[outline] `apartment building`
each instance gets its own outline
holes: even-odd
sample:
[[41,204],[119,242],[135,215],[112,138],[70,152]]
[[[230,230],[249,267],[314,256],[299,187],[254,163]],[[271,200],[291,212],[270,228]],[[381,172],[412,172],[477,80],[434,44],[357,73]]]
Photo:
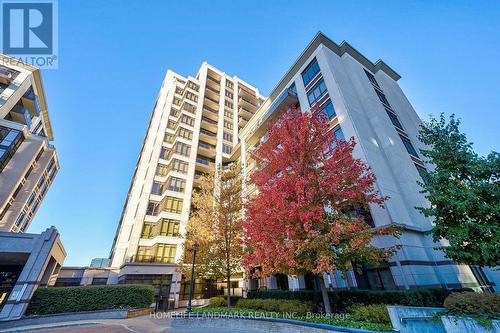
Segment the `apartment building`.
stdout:
[[[306,113],[313,107],[329,116],[331,129],[339,139],[354,137],[357,143],[354,155],[368,164],[377,178],[376,186],[382,196],[389,196],[384,209],[371,205],[367,218],[372,227],[397,225],[404,229],[399,239],[385,236],[374,239],[374,245],[385,248],[398,244],[399,250],[389,261],[375,267],[358,263],[362,275],[357,271],[327,273],[324,278],[330,288],[399,289],[422,287],[468,287],[489,289],[496,284],[490,270],[457,264],[447,259],[441,251],[435,250],[436,244],[426,232],[432,227],[432,220],[421,215],[414,207],[429,205],[417,184],[426,168],[419,150],[426,147],[417,139],[421,121],[398,84],[399,74],[382,61],[372,62],[346,42],[338,45],[322,33],[318,33],[267,97],[263,98],[257,89],[235,77],[229,76],[206,63],[202,65],[196,77],[183,77],[171,71],[167,72],[155,104],[111,252],[111,267],[117,269],[118,283],[153,283],[157,288],[157,301],[166,303],[170,299],[177,306],[187,299],[187,286],[176,266],[183,252],[182,237],[189,217],[191,195],[198,176],[214,166],[241,161],[244,181],[242,195],[246,201],[257,189],[247,181],[255,165],[251,153],[265,137],[269,123],[290,106],[296,106]],[[293,290],[313,288],[312,277],[277,275],[259,280],[248,279],[243,286],[243,292],[258,289],[289,289]]]
[[53,139],[53,135],[46,102],[45,95],[39,70],[33,66],[27,65],[5,55],[0,55],[0,231],[13,232],[24,232],[29,226],[57,173],[59,165],[55,149],[50,143]]
[[26,310],[33,294],[38,287],[53,286],[66,255],[59,233],[54,226],[39,234],[26,233],[58,171],[59,165],[55,149],[50,143],[53,137],[40,71],[34,67],[20,62],[16,59],[0,54],[0,321],[7,321],[21,318]]
[[[184,77],[169,70],[164,79],[153,110],[111,252],[111,267],[119,268],[118,283],[143,283],[154,284],[157,288],[157,304],[163,310],[169,301],[179,305],[187,299],[188,287],[178,270],[178,263],[183,251],[183,235],[189,218],[192,192],[200,175],[217,165],[223,165],[230,162],[241,131],[259,107],[263,100],[257,89],[235,76],[231,76],[204,62],[195,77]],[[196,292],[204,287],[200,285]]]
[[[354,155],[368,164],[377,178],[376,187],[382,196],[389,197],[384,208],[371,206],[368,221],[374,227],[397,225],[404,230],[399,240],[391,237],[379,237],[374,240],[375,245],[384,248],[395,245],[401,246],[389,262],[376,267],[360,264],[363,274],[354,271],[325,274],[330,288],[399,289],[422,287],[442,287],[449,288],[468,287],[488,289],[495,285],[492,270],[459,265],[444,257],[444,252],[433,249],[446,242],[434,243],[431,236],[424,233],[432,228],[432,220],[419,213],[415,208],[429,205],[416,181],[422,181],[420,174],[427,171],[420,150],[426,148],[417,138],[421,120],[398,84],[399,74],[381,60],[373,63],[345,41],[338,45],[322,33],[318,33],[273,90],[268,98],[240,134],[241,158],[245,179],[255,166],[251,158],[251,151],[256,148],[261,140],[265,140],[265,133],[270,120],[289,107],[295,105],[305,112],[316,107],[330,119],[330,128],[339,139],[354,137],[357,144]],[[308,277],[284,277],[279,275],[259,281],[250,281],[247,289],[266,288],[298,289],[308,287]],[[244,191],[247,197],[256,190],[251,186]]]

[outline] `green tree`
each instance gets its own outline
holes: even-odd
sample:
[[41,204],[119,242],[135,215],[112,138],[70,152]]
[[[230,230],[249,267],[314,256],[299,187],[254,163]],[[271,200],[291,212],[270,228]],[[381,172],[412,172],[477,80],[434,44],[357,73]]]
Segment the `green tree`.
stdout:
[[[240,213],[242,209],[241,189],[242,185],[241,174],[241,169],[237,163],[227,167],[222,167],[215,172],[211,172],[197,179],[199,186],[193,193],[192,200],[192,212],[186,228],[186,238],[183,262],[187,264],[192,261],[192,251],[188,251],[195,242],[199,245],[196,259],[196,276],[212,279],[226,279],[228,292],[227,303],[230,307],[231,276],[243,272],[242,260],[243,252],[243,231]],[[186,265],[183,270],[186,276],[190,275],[189,265]]]
[[422,175],[424,182],[420,184],[430,203],[430,207],[417,207],[425,216],[433,218],[435,225],[431,232],[435,241],[446,239],[450,245],[440,247],[450,259],[463,264],[485,266],[496,266],[500,264],[500,155],[496,152],[492,152],[486,157],[479,156],[472,148],[472,143],[468,142],[466,136],[459,129],[460,121],[452,115],[448,122],[442,113],[439,119],[432,118],[429,122],[422,124],[419,139],[431,149],[422,150],[422,154],[429,160],[429,171]]

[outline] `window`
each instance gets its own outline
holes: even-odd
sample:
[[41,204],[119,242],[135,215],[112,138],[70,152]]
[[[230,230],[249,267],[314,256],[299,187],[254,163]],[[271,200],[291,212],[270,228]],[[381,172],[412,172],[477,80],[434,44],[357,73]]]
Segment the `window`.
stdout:
[[373,74],[371,73],[366,70],[364,70],[364,71],[368,78],[371,83],[378,88],[380,88],[380,87]]
[[225,96],[229,98],[229,99],[233,99],[234,95],[234,94],[226,90],[225,92]]
[[231,101],[225,100],[224,104],[226,104],[224,105],[232,109],[233,107],[233,103]]
[[171,163],[172,169],[173,170],[177,172],[186,174],[188,170],[188,163],[180,160],[174,159],[173,159]]
[[316,59],[313,59],[313,60],[306,68],[302,73],[303,83],[304,81],[304,86],[307,86],[310,82],[316,75],[316,74],[320,72],[320,69]]
[[199,88],[200,87],[196,84],[190,81],[189,80],[187,84],[188,88],[189,88],[193,90],[198,92]]
[[391,111],[387,109],[386,110],[386,111],[393,125],[398,128],[402,130],[404,130],[402,125],[396,115]]
[[223,144],[223,153],[230,154],[231,154],[232,150],[232,147],[229,146],[225,144]]
[[52,158],[49,163],[46,169],[48,171],[50,171],[54,165],[55,164],[55,160],[56,159]]
[[142,238],[150,239],[154,237],[154,225],[150,223],[145,223],[142,230],[141,237]]
[[196,103],[198,100],[198,99],[197,95],[188,91],[187,93],[186,91],[186,98]]
[[152,188],[151,190],[151,194],[158,195],[159,195],[163,194],[164,188],[163,184],[158,182],[153,182]]
[[288,88],[293,94],[297,95],[297,89],[295,83],[294,83]]
[[191,113],[195,113],[196,109],[196,106],[193,105],[189,103],[184,103],[182,107],[182,109]]
[[175,136],[168,133],[165,133],[164,138],[164,142],[169,143],[173,143],[174,139],[175,141]]
[[384,104],[390,107],[391,106],[386,98],[386,96],[381,92],[375,89],[375,93],[376,92],[378,96],[380,101]]
[[233,129],[233,124],[227,121],[224,121],[224,127],[228,129],[232,129],[231,130]]
[[156,175],[165,176],[168,172],[168,168],[167,166],[162,164],[158,164],[157,166]]
[[226,87],[229,87],[227,88],[233,89],[234,85],[234,83],[232,81],[226,80]]
[[321,79],[307,94],[308,99],[310,106],[311,106],[323,96],[327,90],[326,86],[323,79]]
[[174,108],[171,108],[170,113],[170,115],[174,117],[178,117],[178,116],[180,112],[180,111]]
[[168,153],[169,155],[170,150],[164,147],[161,147],[159,158],[163,159],[167,159],[168,157]]
[[180,127],[178,133],[179,136],[187,140],[192,140],[192,138],[193,132],[184,128]]
[[321,112],[325,114],[330,120],[336,117],[336,114],[332,103],[329,99],[322,107],[319,112]]
[[428,172],[425,167],[422,166],[418,164],[414,163],[415,166],[425,185],[426,184],[427,186],[428,182],[426,180],[426,176],[428,173]]
[[17,130],[1,126],[0,127],[0,172],[2,171],[14,154],[15,152],[22,142],[24,138],[21,132]]
[[345,137],[343,132],[340,126],[337,127],[333,129],[335,140],[333,144],[333,148],[335,148],[337,146],[337,142],[341,140],[344,140],[345,142]]
[[175,92],[177,94],[182,95],[183,91],[184,90],[180,87],[176,87]]
[[233,140],[233,135],[229,133],[224,131],[223,134],[223,139],[227,141],[232,142]]
[[170,129],[175,129],[176,125],[176,122],[172,120],[169,120],[167,126]]
[[230,111],[224,110],[224,116],[229,118],[233,118],[233,113]]
[[181,214],[183,205],[183,200],[178,198],[167,196],[164,201],[163,204],[163,210],[167,212],[177,213]]
[[159,210],[159,204],[158,202],[154,202],[150,201],[148,204],[147,208],[146,215],[150,215],[155,216],[158,214]]
[[174,263],[175,261],[176,249],[176,245],[164,244],[159,244],[157,245],[156,256],[156,262],[167,263]]
[[187,156],[188,157],[190,155],[191,147],[188,145],[181,142],[177,142],[174,149],[175,153],[176,153],[183,156]]
[[417,152],[409,139],[405,137],[400,134],[401,135],[399,135],[406,149],[409,154],[414,156],[418,158],[419,157],[417,153]]
[[179,235],[180,220],[166,219],[162,219],[161,224],[160,235],[163,236],[168,236],[175,237]]
[[182,179],[177,177],[169,177],[168,182],[168,190],[178,192],[184,192],[185,186],[185,180]]
[[186,115],[182,115],[181,119],[180,121],[185,124],[192,127],[194,126],[195,119]]

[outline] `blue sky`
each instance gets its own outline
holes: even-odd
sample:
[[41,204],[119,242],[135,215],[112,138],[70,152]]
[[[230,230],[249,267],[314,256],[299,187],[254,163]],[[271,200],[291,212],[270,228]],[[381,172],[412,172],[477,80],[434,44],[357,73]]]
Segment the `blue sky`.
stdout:
[[463,121],[462,128],[479,153],[486,154],[491,150],[499,151],[500,71],[500,6],[498,2],[466,1],[223,1],[77,1],[61,0],[59,4],[59,70],[44,71],[43,76],[61,169],[28,232],[39,232],[52,225],[57,226],[68,254],[65,265],[88,265],[91,258],[108,256],[151,111],[163,77],[168,68],[185,75],[194,75],[204,60],[228,73],[238,76],[259,88],[264,95],[269,92],[317,32],[321,30],[338,43],[346,40],[373,61],[381,58],[402,76],[400,84],[420,116],[425,119],[429,114],[456,113]]

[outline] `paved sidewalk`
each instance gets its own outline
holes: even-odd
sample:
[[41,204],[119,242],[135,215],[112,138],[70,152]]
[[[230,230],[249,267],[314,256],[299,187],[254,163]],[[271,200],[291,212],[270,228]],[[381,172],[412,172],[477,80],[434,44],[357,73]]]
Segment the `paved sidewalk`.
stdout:
[[211,328],[195,329],[171,328],[171,318],[160,318],[145,316],[127,319],[88,320],[83,321],[67,322],[29,326],[0,330],[0,333],[11,333],[15,332],[24,333],[112,333],[203,333],[230,333],[234,332],[245,333],[249,332]]

